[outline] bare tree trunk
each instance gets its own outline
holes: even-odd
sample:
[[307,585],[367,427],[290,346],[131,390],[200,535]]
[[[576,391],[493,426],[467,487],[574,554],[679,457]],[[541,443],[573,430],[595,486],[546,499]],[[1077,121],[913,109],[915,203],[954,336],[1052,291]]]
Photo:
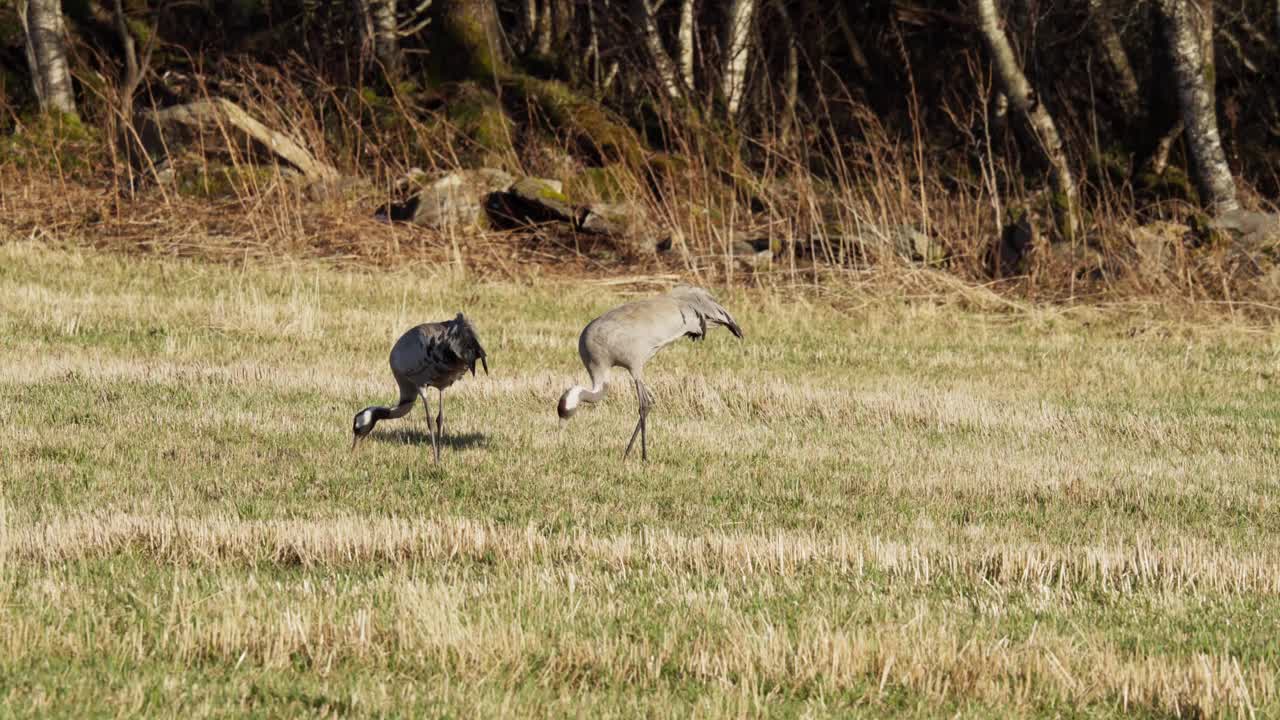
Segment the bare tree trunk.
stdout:
[[1218,129],[1214,102],[1212,65],[1204,50],[1206,33],[1212,32],[1211,9],[1203,7],[1195,7],[1190,0],[1159,0],[1158,6],[1163,16],[1163,25],[1171,56],[1185,133],[1192,157],[1197,184],[1206,203],[1215,214],[1239,208],[1234,181],[1224,153]]
[[351,0],[351,6],[357,25],[357,34],[359,42],[358,59],[359,63],[362,68],[372,55],[372,51],[374,39],[374,30],[372,16],[370,8],[370,0]]
[[756,0],[730,0],[725,15],[724,38],[723,47],[725,53],[722,68],[722,91],[725,99],[728,118],[735,118],[738,114],[746,85],[746,77],[750,59],[751,41],[751,31],[756,8]]
[[599,34],[596,22],[595,5],[595,0],[586,0],[585,6],[586,12],[587,41],[586,54],[586,71],[591,81],[595,93],[601,93],[601,78]]
[[491,79],[505,71],[507,66],[508,48],[500,25],[495,0],[434,0],[431,6],[435,22],[432,26],[434,64],[443,78]]
[[696,11],[695,0],[682,0],[677,37],[678,46],[677,53],[679,64],[680,72],[687,90],[691,92],[695,89],[694,64],[694,44]]
[[538,14],[535,37],[535,53],[542,56],[550,55],[553,41],[553,15],[552,0],[541,0],[541,7]]
[[799,87],[799,42],[791,16],[786,7],[785,0],[774,0],[774,5],[777,12],[786,44],[786,64],[784,70],[782,93],[783,104],[781,137],[784,143],[790,140],[792,130],[795,126]]
[[1139,87],[1136,75],[1113,23],[1105,0],[1089,0],[1090,15],[1103,56],[1116,82],[1115,91],[1122,108],[1131,120],[1139,117],[1143,109]]
[[354,0],[353,4],[357,13],[362,59],[367,59],[371,51],[374,59],[378,62],[387,78],[397,78],[403,69],[403,64],[399,41],[401,35],[397,17],[397,0]]
[[659,79],[669,96],[673,98],[681,98],[683,95],[678,74],[674,62],[663,46],[653,7],[648,0],[631,0],[632,21],[641,35],[649,56],[653,62]]
[[34,87],[42,112],[55,110],[68,115],[78,117],[66,54],[65,31],[60,0],[19,0],[17,10],[25,33],[26,53],[31,72]]
[[516,16],[516,27],[514,32],[516,52],[523,54],[534,48],[538,21],[538,10],[536,0],[518,0]]
[[400,51],[397,15],[396,0],[369,0],[374,36],[374,53],[388,78],[399,78],[403,65]]
[[1077,190],[1056,125],[1043,104],[1033,98],[1033,91],[1017,61],[996,9],[994,0],[977,0],[981,31],[989,47],[998,77],[1011,106],[1025,118],[1039,142],[1042,151],[1051,168],[1050,181],[1055,197],[1054,205],[1060,232],[1065,239],[1073,239],[1076,235]]

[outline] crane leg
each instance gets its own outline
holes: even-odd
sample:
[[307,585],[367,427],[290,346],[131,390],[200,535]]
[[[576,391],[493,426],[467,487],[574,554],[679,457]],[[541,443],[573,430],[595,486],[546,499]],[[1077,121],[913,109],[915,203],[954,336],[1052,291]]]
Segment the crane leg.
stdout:
[[639,406],[639,420],[624,453],[624,460],[629,456],[637,436],[641,438],[642,454],[642,460],[647,461],[647,453],[646,420],[648,412],[652,404],[652,399],[640,378],[636,380],[636,387]]
[[441,443],[443,443],[444,437],[443,399],[443,389],[439,389],[438,413],[436,419],[437,427],[437,431]]
[[424,412],[426,416],[426,424],[428,428],[433,450],[434,462],[439,463],[439,448],[437,442],[436,434],[430,414],[429,409],[429,404],[427,394],[424,390],[420,389],[419,393],[422,399],[424,408]]

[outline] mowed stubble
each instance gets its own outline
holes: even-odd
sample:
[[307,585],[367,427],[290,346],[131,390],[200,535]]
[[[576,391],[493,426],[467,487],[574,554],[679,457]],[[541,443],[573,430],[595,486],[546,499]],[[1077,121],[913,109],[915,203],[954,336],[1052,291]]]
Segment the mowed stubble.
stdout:
[[[651,364],[654,448],[649,464],[620,462],[636,399],[624,380],[606,403],[559,431],[553,405],[560,389],[580,372],[575,339],[585,321],[641,289],[558,282],[541,287],[478,283],[452,270],[393,273],[373,292],[367,275],[305,263],[243,268],[62,251],[13,242],[0,249],[0,422],[5,460],[0,470],[0,695],[15,714],[75,714],[87,707],[202,716],[239,709],[263,714],[736,715],[1034,715],[1059,712],[1239,715],[1280,711],[1280,543],[1275,499],[1280,459],[1276,333],[1232,324],[1194,325],[1151,319],[1132,309],[971,313],[951,303],[865,298],[847,311],[784,291],[721,291],[749,339],[674,346]],[[363,405],[395,399],[385,352],[404,327],[463,311],[472,317],[491,357],[492,377],[466,378],[450,391],[451,451],[433,468],[421,410],[379,428],[360,453],[349,453],[349,415]]]

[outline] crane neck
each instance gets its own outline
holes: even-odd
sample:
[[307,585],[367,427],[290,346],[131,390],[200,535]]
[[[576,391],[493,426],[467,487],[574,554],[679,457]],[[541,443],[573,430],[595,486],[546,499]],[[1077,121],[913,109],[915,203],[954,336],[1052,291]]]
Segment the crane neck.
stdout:
[[593,382],[593,387],[589,389],[582,386],[573,386],[577,391],[577,399],[584,402],[596,403],[604,399],[607,391],[607,388],[603,380]]
[[557,407],[557,411],[562,420],[567,419],[574,414],[582,402],[596,403],[604,399],[607,389],[602,380],[594,383],[591,389],[578,385],[573,385],[563,394]]

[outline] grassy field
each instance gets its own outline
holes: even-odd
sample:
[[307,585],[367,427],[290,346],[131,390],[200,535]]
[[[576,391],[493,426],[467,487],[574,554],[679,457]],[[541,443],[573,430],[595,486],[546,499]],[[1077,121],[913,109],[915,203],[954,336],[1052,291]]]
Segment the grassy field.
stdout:
[[[554,409],[560,391],[583,375],[575,345],[582,324],[635,289],[590,283],[487,284],[446,268],[363,275],[309,263],[245,269],[8,244],[0,253],[0,715],[165,715],[734,716],[1265,716],[1280,713],[1280,335],[1227,323],[1197,326],[1145,319],[1137,312],[1045,309],[982,315],[947,303],[843,298],[839,307],[786,294],[719,290],[747,333],[740,343],[724,331],[667,349],[651,366],[650,463],[620,461],[635,415],[635,397],[624,380],[604,406],[582,412],[561,433]],[[382,425],[358,453],[349,452],[351,415],[364,405],[395,400],[385,356],[397,334],[415,322],[448,318],[462,308],[475,320],[494,374],[466,379],[446,394],[450,441],[433,467],[421,410]]]

